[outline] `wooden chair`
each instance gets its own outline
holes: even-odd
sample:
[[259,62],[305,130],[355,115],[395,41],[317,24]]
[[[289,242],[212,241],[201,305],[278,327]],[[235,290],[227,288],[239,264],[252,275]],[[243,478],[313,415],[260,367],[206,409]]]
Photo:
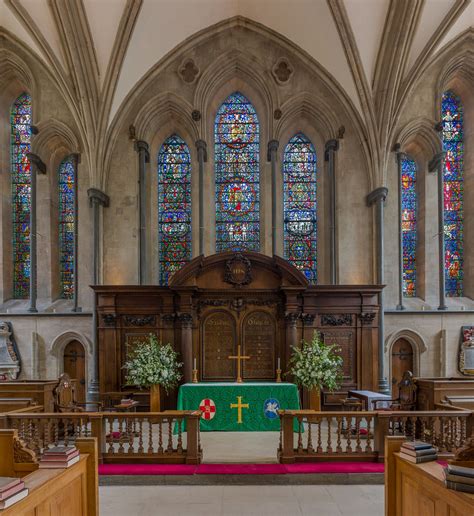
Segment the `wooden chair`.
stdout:
[[[416,395],[417,387],[413,377],[413,373],[409,371],[405,371],[403,375],[402,379],[398,385],[399,391],[399,397],[395,399],[383,400],[377,400],[373,402],[374,410],[401,411],[410,411],[416,409]],[[377,406],[380,404],[389,402],[389,406]]]
[[95,406],[98,408],[94,411],[100,411],[102,406],[102,402],[93,402],[81,403],[76,401],[75,394],[75,387],[71,379],[67,373],[60,374],[58,385],[54,390],[55,403],[55,412],[84,412],[88,406]]

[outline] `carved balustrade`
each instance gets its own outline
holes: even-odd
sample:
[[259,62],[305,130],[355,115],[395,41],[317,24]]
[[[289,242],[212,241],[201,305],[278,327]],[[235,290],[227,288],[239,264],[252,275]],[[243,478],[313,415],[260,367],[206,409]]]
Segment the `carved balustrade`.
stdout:
[[61,444],[73,444],[78,437],[96,437],[98,441],[99,456],[102,462],[117,462],[122,463],[131,462],[176,463],[199,464],[202,454],[200,442],[199,425],[200,411],[167,411],[159,413],[84,412],[80,413],[9,413],[0,415],[0,428],[12,428],[17,430],[19,436],[26,444],[29,449],[41,456],[45,449]]

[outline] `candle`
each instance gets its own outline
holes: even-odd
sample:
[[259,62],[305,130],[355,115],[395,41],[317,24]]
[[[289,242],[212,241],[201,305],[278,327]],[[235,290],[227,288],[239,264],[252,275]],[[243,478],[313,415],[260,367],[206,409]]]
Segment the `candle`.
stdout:
[[278,364],[277,369],[280,369],[280,357],[278,357]]
[[194,358],[194,370],[196,370],[197,366],[196,368],[197,361],[196,363],[196,358]]

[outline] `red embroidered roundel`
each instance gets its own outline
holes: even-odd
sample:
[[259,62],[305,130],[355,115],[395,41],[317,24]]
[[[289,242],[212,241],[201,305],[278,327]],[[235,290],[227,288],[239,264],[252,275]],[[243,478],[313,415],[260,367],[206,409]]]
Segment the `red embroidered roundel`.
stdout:
[[202,413],[201,418],[202,418],[206,420],[210,420],[214,418],[216,411],[216,407],[214,401],[211,399],[204,399],[200,402],[199,406],[199,410],[200,409]]

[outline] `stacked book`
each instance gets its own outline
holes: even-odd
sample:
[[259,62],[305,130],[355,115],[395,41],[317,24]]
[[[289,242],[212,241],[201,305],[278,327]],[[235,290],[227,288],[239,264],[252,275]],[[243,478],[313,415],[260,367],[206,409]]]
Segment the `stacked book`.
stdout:
[[125,399],[121,399],[120,402],[123,405],[133,405],[134,402],[133,399],[127,398],[123,398]]
[[470,493],[474,493],[474,468],[451,464],[444,468],[445,478],[447,488],[452,489],[457,491],[461,491]]
[[80,458],[78,449],[74,446],[57,446],[48,449],[44,452],[39,463],[39,468],[67,468],[79,461]]
[[8,477],[0,477],[0,510],[5,509],[9,507],[24,498],[28,495],[28,490],[25,486],[24,482],[20,478]]
[[416,463],[420,463],[432,461],[438,459],[437,453],[437,449],[432,446],[431,444],[420,441],[407,441],[402,444],[400,451],[400,456],[405,459],[411,462]]

